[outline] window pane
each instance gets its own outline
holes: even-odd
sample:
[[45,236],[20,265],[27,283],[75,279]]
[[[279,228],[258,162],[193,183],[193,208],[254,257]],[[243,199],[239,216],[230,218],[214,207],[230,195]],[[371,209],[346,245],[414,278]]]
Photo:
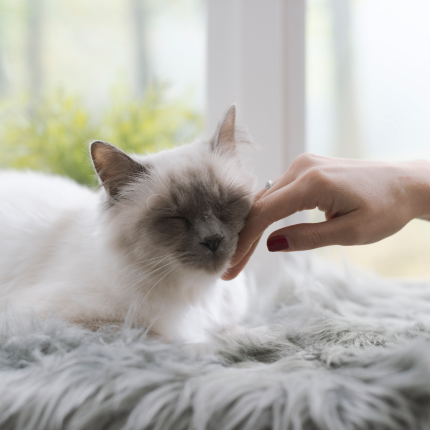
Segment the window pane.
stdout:
[[29,168],[70,176],[82,183],[92,184],[92,171],[87,159],[88,142],[93,139],[105,140],[135,152],[153,151],[191,140],[202,131],[203,113],[205,102],[206,24],[203,0],[61,0],[0,0],[0,146],[0,167]]
[[[430,129],[428,119],[430,115],[430,27],[428,23],[430,3],[426,0],[308,0],[307,91],[308,139],[307,143],[308,151],[328,156],[385,160],[389,161],[422,158],[430,158]],[[398,234],[377,244],[359,247],[344,248],[344,252],[359,265],[389,276],[430,276],[430,224],[423,221],[414,221]],[[322,220],[319,214],[313,214],[314,219]]]

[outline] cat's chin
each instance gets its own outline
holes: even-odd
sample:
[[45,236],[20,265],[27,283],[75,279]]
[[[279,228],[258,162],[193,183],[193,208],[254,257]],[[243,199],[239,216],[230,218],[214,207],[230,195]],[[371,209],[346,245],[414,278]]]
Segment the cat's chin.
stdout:
[[208,261],[190,262],[188,259],[183,262],[183,266],[189,270],[193,270],[206,273],[208,275],[215,275],[222,276],[222,275],[226,269],[227,271],[229,259],[227,261],[224,257],[222,260],[218,259],[206,260]]
[[188,279],[194,279],[199,281],[202,286],[213,283],[220,279],[225,272],[229,268],[228,262],[215,270],[209,270],[206,268],[202,268],[190,267],[183,271],[183,276]]
[[221,257],[213,256],[212,258],[198,261],[191,261],[188,259],[183,262],[185,267],[192,271],[196,271],[200,273],[203,273],[209,276],[221,277],[229,267],[229,264],[232,256],[229,255],[228,258],[224,255]]
[[211,264],[206,265],[199,269],[197,269],[205,275],[203,276],[205,276],[216,279],[221,278],[224,273],[226,272],[229,267],[229,261],[228,261],[221,264],[215,264],[211,265]]

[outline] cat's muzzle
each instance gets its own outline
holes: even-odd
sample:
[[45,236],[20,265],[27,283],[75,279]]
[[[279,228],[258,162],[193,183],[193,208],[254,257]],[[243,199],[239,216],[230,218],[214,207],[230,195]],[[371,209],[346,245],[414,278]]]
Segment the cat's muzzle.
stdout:
[[199,243],[210,250],[215,253],[219,246],[223,238],[224,237],[220,234],[213,234],[215,235],[208,236],[202,239],[203,240]]

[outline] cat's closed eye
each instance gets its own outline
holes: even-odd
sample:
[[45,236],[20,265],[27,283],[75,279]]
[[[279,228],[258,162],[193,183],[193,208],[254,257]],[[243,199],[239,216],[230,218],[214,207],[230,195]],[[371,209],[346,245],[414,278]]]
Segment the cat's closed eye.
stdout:
[[175,215],[168,218],[174,220],[179,220],[184,222],[188,225],[186,226],[190,226],[192,225],[190,221],[185,217],[181,215]]

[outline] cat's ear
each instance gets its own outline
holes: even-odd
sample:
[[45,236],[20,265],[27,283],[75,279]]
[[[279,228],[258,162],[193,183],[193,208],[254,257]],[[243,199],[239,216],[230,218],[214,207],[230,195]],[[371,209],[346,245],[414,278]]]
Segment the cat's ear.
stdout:
[[137,177],[148,173],[144,166],[134,160],[122,151],[114,146],[102,141],[93,141],[90,146],[90,152],[94,167],[100,179],[102,184],[110,196],[115,199],[118,195],[123,187],[131,182]]
[[235,134],[236,124],[236,106],[233,104],[228,110],[217,131],[217,132],[211,141],[211,147],[213,151],[217,151],[221,153],[234,153],[236,146],[236,138]]

